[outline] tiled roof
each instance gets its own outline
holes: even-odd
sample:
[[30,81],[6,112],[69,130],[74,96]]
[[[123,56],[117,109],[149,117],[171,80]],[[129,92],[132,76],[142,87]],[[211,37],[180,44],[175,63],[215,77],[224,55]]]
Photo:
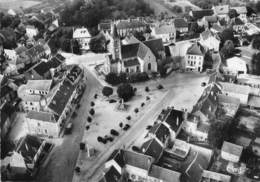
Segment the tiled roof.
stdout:
[[148,170],[150,166],[153,162],[154,161],[153,157],[143,154],[135,152],[129,151],[124,151],[124,155],[125,159],[127,165],[133,166],[141,169]]
[[221,32],[225,29],[222,27],[216,23],[214,23],[211,28],[215,30],[216,31]]
[[154,158],[156,160],[154,161],[158,161],[163,152],[164,149],[163,148],[159,142],[155,139],[151,139],[147,141],[141,146],[141,151],[146,155],[148,155]]
[[70,71],[67,75],[67,79],[71,81],[73,84],[76,79],[77,81],[77,79],[80,75],[82,73],[82,69],[77,65],[74,65]]
[[50,69],[47,63],[42,61],[43,62],[41,62],[38,64],[33,68],[39,75],[44,76],[44,74],[50,70]]
[[145,27],[146,25],[145,23],[139,20],[134,19],[132,20],[122,20],[118,21],[116,25],[117,29],[129,29],[134,28]]
[[121,175],[116,169],[114,166],[111,166],[107,172],[106,170],[104,177],[106,182],[118,182],[120,180],[121,176]]
[[216,16],[205,16],[205,20],[210,23],[217,23],[218,21],[218,17]]
[[64,81],[60,86],[58,90],[55,94],[48,106],[51,110],[53,110],[56,114],[61,115],[71,96],[75,89],[75,86],[72,86],[68,81]]
[[164,125],[166,124],[161,123],[157,123],[159,124],[154,125],[150,130],[149,132],[155,135],[157,139],[161,141],[163,143],[165,143],[166,138],[169,136],[170,136],[170,132],[168,128]]
[[134,44],[122,45],[121,49],[122,53],[122,57],[123,59],[128,58],[136,57],[138,52],[139,47],[139,43]]
[[165,120],[166,123],[170,125],[171,129],[176,132],[177,131],[184,120],[184,112],[182,111],[177,110],[173,109],[172,109],[169,114],[167,118]]
[[237,10],[235,11],[239,14],[246,14],[247,13],[247,9],[246,6],[242,6],[238,7],[231,7],[231,9]]
[[38,90],[45,91],[49,91],[51,87],[52,81],[53,80],[28,80],[27,84],[26,85],[27,88],[29,89]]
[[113,160],[122,168],[125,164],[124,158],[123,154],[124,155],[122,150],[114,150],[113,152],[107,160],[108,161]]
[[228,14],[229,12],[229,5],[218,5],[220,6],[215,6],[214,9],[215,9],[215,13],[218,15],[224,14]]
[[230,154],[235,155],[240,157],[242,153],[243,149],[243,147],[239,145],[234,144],[226,141],[223,142],[225,143],[223,143],[221,151],[226,152]]
[[164,53],[165,49],[164,51],[164,46],[162,40],[163,39],[152,39],[150,40],[145,41],[143,42],[149,49],[150,47],[150,49],[156,57],[158,59],[162,57],[160,55],[159,52],[163,51]]
[[134,59],[127,60],[123,62],[125,67],[129,67],[133,66],[140,65],[139,60],[136,58],[132,58]]
[[56,54],[55,57],[61,61],[64,61],[66,58],[60,54]]
[[188,23],[182,18],[178,18],[174,19],[174,22],[175,28],[184,28],[188,27]]
[[26,117],[26,118],[36,120],[49,122],[53,122],[54,121],[53,118],[53,114],[48,112],[41,112],[33,111],[29,111]]
[[201,33],[201,37],[205,40],[214,35],[213,34],[208,28],[207,30],[206,30]]
[[242,94],[249,95],[250,91],[250,87],[245,85],[240,85],[232,83],[224,82],[219,82],[219,83],[221,86],[223,91],[226,92],[230,92]]
[[103,23],[99,23],[99,27],[101,30],[105,30],[106,31],[111,29],[111,22],[101,22]]
[[187,53],[187,54],[194,55],[201,55],[201,56],[205,54],[205,50],[203,46],[202,47],[199,43],[195,43],[191,45],[192,46],[188,48]]
[[155,29],[155,34],[171,34],[176,32],[175,27],[174,25],[167,25],[163,24],[165,25],[156,26]]
[[17,146],[16,151],[22,155],[26,163],[30,164],[33,163],[34,158],[40,147],[43,141],[37,137],[36,136],[26,135],[26,136],[20,139]]
[[202,10],[192,11],[192,14],[196,21],[197,20],[203,18],[205,16],[210,16],[214,14],[213,10],[211,9],[204,9]]
[[89,29],[82,27],[84,28],[79,28],[75,29],[75,31],[73,33],[73,38],[77,39],[78,38],[90,38],[91,36],[88,30]]
[[161,167],[156,165],[152,165],[152,166],[149,172],[149,176],[153,177],[157,179],[159,179],[165,182],[180,182],[181,173],[171,170],[164,168]]

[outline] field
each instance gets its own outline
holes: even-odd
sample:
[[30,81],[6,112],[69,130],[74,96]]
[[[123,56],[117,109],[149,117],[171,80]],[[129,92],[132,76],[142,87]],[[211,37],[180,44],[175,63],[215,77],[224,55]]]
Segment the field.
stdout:
[[12,9],[16,10],[21,8],[21,7],[25,9],[36,5],[42,3],[41,1],[35,0],[0,0],[0,5],[1,9],[5,10]]

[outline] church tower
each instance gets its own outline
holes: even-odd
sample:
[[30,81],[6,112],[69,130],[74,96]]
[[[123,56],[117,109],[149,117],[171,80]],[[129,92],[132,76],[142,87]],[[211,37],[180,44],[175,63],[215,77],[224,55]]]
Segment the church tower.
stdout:
[[117,28],[115,24],[114,23],[111,31],[111,42],[110,40],[111,48],[112,58],[115,60],[120,59],[120,60],[122,59],[121,52],[121,42],[119,34],[118,36]]

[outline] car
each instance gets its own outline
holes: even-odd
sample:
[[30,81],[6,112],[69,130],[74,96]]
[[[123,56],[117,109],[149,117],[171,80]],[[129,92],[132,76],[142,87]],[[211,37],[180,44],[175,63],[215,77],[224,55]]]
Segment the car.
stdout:
[[140,152],[140,151],[139,147],[135,146],[132,146],[132,150],[136,152]]
[[115,131],[117,130],[111,129],[110,134],[115,136],[119,136],[119,132]]
[[128,124],[126,124],[123,129],[123,130],[127,131],[130,127],[130,125]]
[[73,125],[70,121],[70,124],[69,122],[65,128],[65,134],[70,134],[72,131]]
[[206,82],[202,82],[201,85],[202,87],[206,86]]

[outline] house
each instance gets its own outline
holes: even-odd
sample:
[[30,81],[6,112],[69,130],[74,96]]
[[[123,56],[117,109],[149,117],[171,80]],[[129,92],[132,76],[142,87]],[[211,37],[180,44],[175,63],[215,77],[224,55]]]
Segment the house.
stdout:
[[183,128],[184,128],[187,133],[190,133],[188,134],[195,137],[200,141],[206,141],[208,138],[208,133],[210,125],[206,122],[203,122],[198,119],[195,117],[192,118],[194,119],[189,119],[185,121],[185,124]]
[[16,100],[17,96],[17,87],[16,89],[17,85],[16,87],[11,80],[7,79],[7,77],[3,75],[0,75],[1,79],[1,83],[0,87],[1,91],[0,96],[0,110],[6,103],[10,102],[14,102]]
[[243,149],[243,147],[226,141],[225,140],[222,146],[221,153],[221,157],[226,160],[234,163],[239,162]]
[[258,137],[257,137],[252,144],[252,150],[254,153],[255,154],[258,156],[260,156],[260,138]]
[[246,105],[247,105],[249,97],[250,91],[251,90],[249,86],[239,85],[231,83],[225,82],[219,82],[222,88],[222,90],[221,90],[223,95],[231,96],[232,97],[237,98],[239,99],[241,104]]
[[185,67],[186,71],[193,71],[202,72],[203,68],[204,61],[204,57],[206,52],[205,48],[199,43],[197,42],[198,43],[193,43],[188,49],[186,53],[185,60]]
[[231,182],[231,176],[224,174],[211,171],[205,170],[203,170],[202,176],[200,182],[214,181],[219,182]]
[[103,176],[99,181],[100,182],[116,182],[121,181],[122,177],[122,176],[117,170],[114,166],[111,166],[111,167],[104,171],[104,175]]
[[146,72],[150,72],[157,71],[157,63],[156,58],[151,49],[141,42],[139,43],[125,45],[121,45],[121,41],[118,33],[117,32],[117,27],[114,25],[111,38],[109,47],[111,48],[109,50],[112,55],[107,56],[105,63],[104,69],[106,73],[114,72],[115,73],[126,72],[124,73]]
[[163,25],[159,25],[152,28],[152,36],[153,36],[158,39],[162,39],[162,40],[164,44],[168,44],[175,43],[176,37],[176,30],[174,25],[170,25],[164,24]]
[[247,8],[244,6],[240,6],[236,7],[232,7],[230,8],[236,10],[236,12],[237,12],[239,16],[238,16],[245,24],[247,21]]
[[28,127],[29,134],[32,135],[36,135],[40,137],[58,137],[60,132],[60,126],[57,122],[58,120],[58,116],[48,112],[38,111],[29,111],[27,114],[26,118],[26,122]]
[[170,130],[170,126],[166,123],[165,122],[161,122],[159,123],[158,123],[152,126],[152,127],[149,131],[148,135],[151,139],[152,138],[158,139],[158,141],[162,146],[166,146],[168,144],[169,138],[170,140],[172,136],[173,137],[175,138],[175,133],[172,133],[174,132]]
[[157,138],[152,138],[154,139],[150,139],[142,144],[141,148],[141,152],[146,155],[153,157],[156,163],[158,161],[163,153],[164,149],[164,147],[161,143]]
[[52,84],[52,80],[28,80],[28,82],[26,84],[26,92],[29,94],[44,95],[46,96],[50,91]]
[[169,182],[180,182],[181,180],[181,173],[171,170],[161,167],[157,165],[152,165],[152,166],[149,173],[148,177],[148,181],[152,181]]
[[37,170],[37,167],[39,167],[40,162],[43,162],[45,158],[46,158],[52,147],[52,144],[49,143],[35,136],[29,135],[27,135],[19,140],[15,151],[19,154],[21,155],[24,160],[27,171],[32,174],[33,173]]
[[190,14],[192,18],[196,21],[200,21],[201,20],[206,16],[212,16],[214,13],[212,9],[203,9],[201,10],[191,11]]
[[66,79],[73,85],[74,85],[78,84],[81,79],[82,79],[84,75],[83,73],[83,69],[81,68],[77,65],[73,65],[71,69],[68,72],[66,76]]
[[219,5],[217,6],[213,6],[212,9],[214,11],[214,15],[218,16],[220,18],[218,19],[223,19],[227,22],[229,21],[229,17],[228,14],[230,9],[229,5]]
[[170,108],[172,109],[169,109],[168,113],[165,118],[165,119],[162,120],[163,123],[170,128],[171,136],[172,139],[174,139],[180,131],[182,126],[183,122],[185,119],[186,112],[174,109],[175,108]]
[[89,43],[91,39],[91,36],[87,28],[83,27],[81,28],[76,28],[73,32],[73,39],[74,39],[78,41],[80,45],[81,51],[88,51],[89,49]]
[[245,23],[239,18],[235,18],[231,20],[231,24],[233,25],[233,30],[238,33],[243,33],[245,30]]
[[183,35],[183,34],[188,32],[188,24],[186,20],[182,18],[175,18],[173,22],[177,33],[177,31],[181,34],[179,35]]
[[260,88],[260,76],[248,74],[239,74],[236,79],[236,83],[242,85],[247,85],[253,88]]
[[31,25],[27,25],[25,28],[26,30],[26,35],[27,35],[29,39],[34,39],[35,36],[39,33],[37,28],[35,26]]
[[200,34],[200,38],[199,43],[203,46],[207,48],[208,50],[219,51],[220,38],[218,36],[208,29],[206,30]]
[[[139,32],[144,32],[145,28],[146,28],[146,24],[143,20],[137,19],[129,19],[125,20],[119,20],[115,22],[110,23],[110,30],[113,31],[114,24],[116,25],[116,29],[117,33],[120,37],[124,37],[136,31]],[[102,29],[101,26],[100,28]]]
[[222,26],[217,23],[215,23],[211,26],[210,30],[214,33],[221,33],[224,29]]
[[217,25],[218,21],[218,17],[213,15],[211,16],[207,16],[203,17],[202,22],[204,23],[204,27],[208,28],[212,27],[212,25],[216,23]]
[[233,58],[226,59],[226,66],[223,66],[223,70],[224,74],[238,76],[236,75],[242,74],[246,74],[247,72],[247,66],[246,62],[242,59],[238,57],[231,57]]

